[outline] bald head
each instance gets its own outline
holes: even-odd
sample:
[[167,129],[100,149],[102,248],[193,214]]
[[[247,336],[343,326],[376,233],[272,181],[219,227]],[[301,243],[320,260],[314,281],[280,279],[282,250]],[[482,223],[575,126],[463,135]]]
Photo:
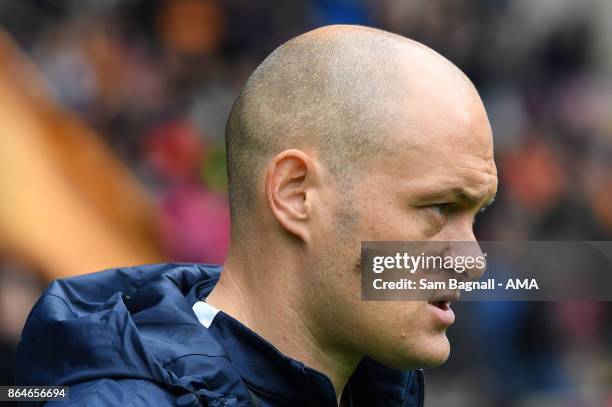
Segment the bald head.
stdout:
[[440,90],[459,95],[469,93],[477,95],[468,79],[450,62],[424,45],[385,31],[359,26],[328,26],[308,32],[285,43],[272,52],[251,75],[231,111],[226,130],[228,161],[229,189],[233,228],[238,229],[255,201],[256,193],[263,183],[262,172],[268,160],[283,150],[291,148],[312,150],[335,178],[340,190],[348,190],[359,172],[374,157],[385,151],[391,151],[397,141],[398,127],[411,127],[410,121],[419,118],[406,116],[406,110],[420,103],[420,93],[427,92],[434,97],[447,97]]
[[475,241],[473,227],[476,214],[492,199],[497,187],[491,131],[481,100],[470,81],[449,61],[421,44],[384,31],[358,26],[329,26],[306,33],[278,47],[252,74],[232,109],[227,126],[228,165],[232,227],[230,248],[221,279],[207,300],[259,329],[262,336],[288,355],[330,376],[338,395],[363,355],[394,368],[428,367],[438,365],[447,359],[450,349],[445,333],[451,314],[445,314],[427,301],[361,301],[361,242],[366,241]]

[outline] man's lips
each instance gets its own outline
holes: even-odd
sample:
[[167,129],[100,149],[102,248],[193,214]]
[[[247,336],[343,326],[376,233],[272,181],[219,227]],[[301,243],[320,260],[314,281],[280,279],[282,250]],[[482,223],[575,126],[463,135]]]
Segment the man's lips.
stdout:
[[460,296],[459,290],[447,290],[445,291],[437,291],[433,293],[428,303],[434,305],[439,303],[442,304],[446,303],[447,305],[454,301],[458,300]]
[[447,311],[451,308],[450,307],[451,302],[449,301],[438,301],[434,302],[429,302],[429,304],[434,306],[442,310]]
[[438,318],[443,325],[450,326],[453,322],[454,324],[455,316],[453,311],[450,307],[451,302],[458,300],[459,296],[459,291],[442,291],[436,292],[428,302],[428,306]]

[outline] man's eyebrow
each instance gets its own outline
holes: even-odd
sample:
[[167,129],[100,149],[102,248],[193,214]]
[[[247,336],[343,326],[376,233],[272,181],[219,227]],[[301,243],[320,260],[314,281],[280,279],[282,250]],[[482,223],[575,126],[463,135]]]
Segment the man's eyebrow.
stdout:
[[[482,199],[469,193],[465,190],[461,188],[454,188],[451,192],[456,198],[466,203],[475,205]],[[491,197],[481,205],[480,204],[479,212],[483,212],[490,206],[495,202],[495,195]]]

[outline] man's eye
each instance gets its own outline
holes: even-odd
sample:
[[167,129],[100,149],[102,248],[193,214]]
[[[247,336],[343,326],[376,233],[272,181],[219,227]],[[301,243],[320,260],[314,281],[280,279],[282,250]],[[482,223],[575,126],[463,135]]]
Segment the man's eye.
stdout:
[[436,215],[441,216],[445,216],[447,213],[449,204],[447,203],[440,203],[438,204],[433,204],[428,206],[428,208],[436,213]]

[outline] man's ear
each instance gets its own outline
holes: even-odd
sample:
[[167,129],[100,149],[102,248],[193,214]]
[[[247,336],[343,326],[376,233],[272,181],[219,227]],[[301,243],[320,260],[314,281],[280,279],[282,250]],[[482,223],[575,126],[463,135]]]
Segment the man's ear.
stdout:
[[316,170],[315,164],[310,156],[301,150],[289,149],[283,151],[273,158],[269,164],[267,170],[265,184],[265,192],[269,208],[280,225],[288,232],[307,242],[311,239],[308,227],[308,220],[312,217],[311,209],[314,192],[313,187],[313,180]]

